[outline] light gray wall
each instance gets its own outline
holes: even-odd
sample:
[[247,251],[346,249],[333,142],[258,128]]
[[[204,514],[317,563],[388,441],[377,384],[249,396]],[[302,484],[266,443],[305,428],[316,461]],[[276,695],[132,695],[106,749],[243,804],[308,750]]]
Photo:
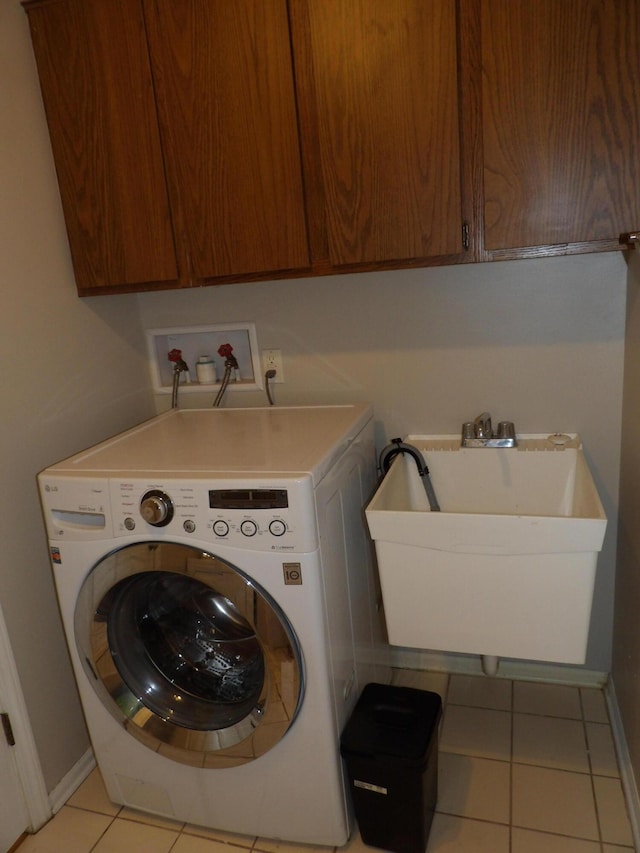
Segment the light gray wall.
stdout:
[[0,2],[0,431],[0,452],[3,488],[0,493],[0,597],[48,789],[52,790],[87,747],[88,743],[60,624],[34,476],[48,464],[153,414],[144,343],[135,297],[79,299],[76,295],[57,187],[26,18],[18,0]]
[[616,587],[615,621],[613,657],[613,679],[636,779],[640,779],[640,636],[639,623],[640,601],[640,447],[638,440],[638,426],[640,422],[640,257],[636,251],[630,259],[628,290],[621,466],[618,576]]
[[[282,349],[286,384],[274,386],[277,403],[318,403],[365,400],[374,402],[379,446],[392,437],[416,432],[457,433],[461,424],[487,408],[497,420],[512,419],[520,432],[577,431],[581,434],[610,522],[598,572],[587,664],[593,670],[608,671],[610,663],[621,411],[626,267],[622,255],[615,253],[491,264],[365,274],[295,281],[281,281],[139,295],[139,301],[144,328],[244,321],[255,321],[259,346]],[[262,393],[231,391],[225,405],[265,404]],[[212,395],[182,395],[181,406],[210,405]],[[169,397],[157,397],[159,410],[169,405]]]

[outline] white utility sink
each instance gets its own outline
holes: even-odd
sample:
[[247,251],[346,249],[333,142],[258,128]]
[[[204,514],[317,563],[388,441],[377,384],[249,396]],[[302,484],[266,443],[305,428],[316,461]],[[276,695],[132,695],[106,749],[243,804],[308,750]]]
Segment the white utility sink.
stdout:
[[461,448],[458,436],[408,436],[404,441],[422,451],[441,510],[432,513],[414,461],[409,455],[397,456],[366,511],[370,533],[375,543],[390,644],[399,646],[568,663],[583,663],[585,658],[597,559],[608,523],[577,436],[519,436],[517,448]]

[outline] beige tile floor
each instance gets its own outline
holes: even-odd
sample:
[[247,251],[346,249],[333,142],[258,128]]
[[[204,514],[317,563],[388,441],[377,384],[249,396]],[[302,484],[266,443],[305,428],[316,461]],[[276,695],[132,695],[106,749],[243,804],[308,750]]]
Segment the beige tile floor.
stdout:
[[[444,699],[444,714],[441,734],[438,802],[426,853],[620,853],[634,849],[603,693],[598,690],[459,675],[448,675],[397,670],[393,682],[438,692]],[[108,802],[98,770],[94,770],[62,809],[38,834],[26,838],[18,853],[238,853],[249,850],[270,853],[293,853],[297,850],[333,853],[331,848],[317,848],[219,832],[150,817]],[[356,830],[348,844],[336,853],[362,853],[366,850]]]

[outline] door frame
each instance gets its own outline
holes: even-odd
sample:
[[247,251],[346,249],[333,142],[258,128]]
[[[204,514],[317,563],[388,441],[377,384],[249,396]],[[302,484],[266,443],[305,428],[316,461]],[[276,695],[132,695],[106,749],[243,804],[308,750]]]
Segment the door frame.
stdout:
[[2,609],[0,606],[0,704],[5,712],[9,714],[16,743],[13,747],[15,759],[29,822],[27,829],[34,832],[51,818],[52,812],[36,745],[31,727],[15,661]]

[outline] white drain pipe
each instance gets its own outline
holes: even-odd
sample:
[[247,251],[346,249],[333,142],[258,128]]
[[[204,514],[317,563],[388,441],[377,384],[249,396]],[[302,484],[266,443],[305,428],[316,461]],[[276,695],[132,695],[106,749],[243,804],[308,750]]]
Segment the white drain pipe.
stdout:
[[499,663],[499,659],[497,656],[485,655],[481,656],[482,665],[482,669],[485,675],[490,676],[496,676],[498,671]]

